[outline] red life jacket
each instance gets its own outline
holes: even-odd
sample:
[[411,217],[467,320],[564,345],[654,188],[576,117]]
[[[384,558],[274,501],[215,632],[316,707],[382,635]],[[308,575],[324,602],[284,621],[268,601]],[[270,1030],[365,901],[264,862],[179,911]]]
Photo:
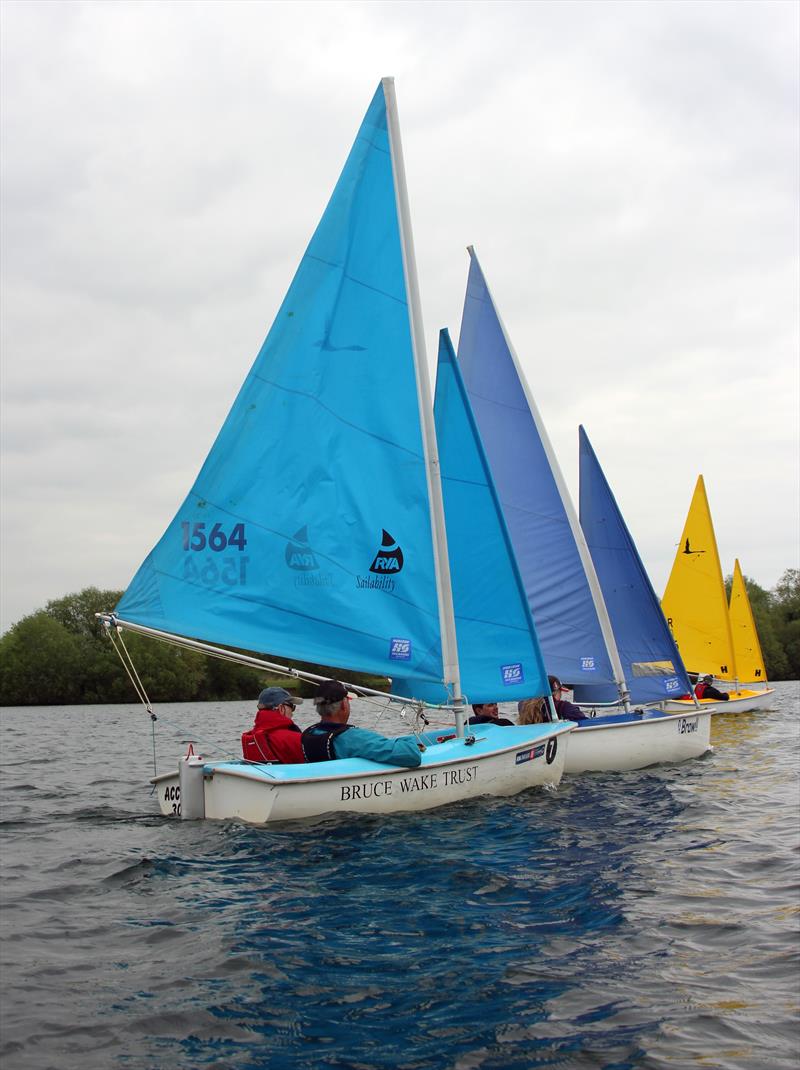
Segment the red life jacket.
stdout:
[[704,694],[706,690],[709,685],[701,681],[696,685],[695,690],[695,694],[698,699],[702,699]]
[[244,759],[255,762],[276,762],[290,764],[305,762],[301,744],[301,730],[288,718],[275,709],[261,709],[257,712],[253,729],[242,734],[242,747]]

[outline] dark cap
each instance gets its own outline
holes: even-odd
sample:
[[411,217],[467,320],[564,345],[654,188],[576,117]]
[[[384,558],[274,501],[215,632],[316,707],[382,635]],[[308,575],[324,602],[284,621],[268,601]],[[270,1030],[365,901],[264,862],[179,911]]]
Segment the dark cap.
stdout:
[[563,685],[557,676],[553,675],[549,675],[548,680],[550,685],[551,693],[553,693],[557,690],[562,689]]
[[713,677],[711,674],[707,674],[702,677],[702,681],[705,682],[711,683],[713,679]]
[[278,687],[268,687],[261,692],[258,698],[258,707],[265,709],[274,709],[283,704],[290,704],[295,707],[303,702],[303,700],[291,694],[285,689]]
[[315,705],[336,703],[348,697],[348,691],[342,683],[336,680],[328,680],[322,682],[318,687],[313,699]]

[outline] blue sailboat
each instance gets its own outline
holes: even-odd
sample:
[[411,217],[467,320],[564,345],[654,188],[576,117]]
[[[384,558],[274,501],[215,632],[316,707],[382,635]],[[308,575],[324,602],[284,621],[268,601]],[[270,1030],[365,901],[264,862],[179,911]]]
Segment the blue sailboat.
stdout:
[[[580,523],[588,545],[605,600],[624,672],[629,683],[631,701],[638,704],[654,703],[689,694],[692,686],[652,585],[583,426],[579,427]],[[575,691],[578,702],[614,702],[616,697],[611,688],[587,686]]]
[[[464,704],[485,697],[516,699],[548,691],[543,662],[508,544],[485,535],[499,530],[496,504],[474,442],[460,441],[461,457],[449,444],[439,456],[431,402],[393,79],[384,79],[373,97],[341,175],[269,333],[188,495],[107,620],[110,635],[125,628],[218,654],[217,644],[392,678],[397,696],[445,704],[455,718],[456,736],[441,743],[422,736],[424,776],[408,781],[409,772],[355,759],[294,767],[193,759],[154,779],[162,812],[173,813],[178,792],[182,817],[237,818],[257,823],[343,810],[374,812],[426,808],[481,794],[509,794],[540,783],[557,783],[563,768],[565,723],[496,729],[465,739]],[[463,393],[449,389],[441,402],[458,428],[470,430]],[[471,589],[486,564],[501,580],[492,598]],[[465,472],[473,492],[471,516],[463,517],[460,493]],[[453,362],[446,348],[441,383],[453,379]],[[247,656],[245,662],[280,671],[282,666]],[[471,542],[458,533],[468,523],[477,535]]]
[[[568,748],[566,772],[639,768],[661,761],[677,761],[704,753],[709,747],[709,719],[698,713],[682,723],[655,710],[633,710],[631,688],[595,564],[544,425],[521,366],[496,307],[474,250],[469,248],[470,266],[458,350],[458,361],[506,521],[548,672],[573,686],[577,694],[601,695],[620,709],[582,721]],[[627,644],[625,650],[639,662],[635,644]],[[636,694],[640,694],[640,678],[634,674]]]

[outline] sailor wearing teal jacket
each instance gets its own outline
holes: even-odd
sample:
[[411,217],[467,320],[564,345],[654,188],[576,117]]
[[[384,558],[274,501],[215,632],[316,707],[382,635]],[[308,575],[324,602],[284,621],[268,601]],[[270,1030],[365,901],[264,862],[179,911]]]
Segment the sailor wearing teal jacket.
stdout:
[[412,736],[388,738],[369,730],[357,728],[346,723],[350,715],[350,701],[346,688],[337,680],[327,680],[320,685],[313,700],[319,712],[321,722],[306,729],[301,736],[302,747],[307,762],[313,762],[349,758],[362,758],[384,764],[406,767],[420,766],[421,754],[420,746]]

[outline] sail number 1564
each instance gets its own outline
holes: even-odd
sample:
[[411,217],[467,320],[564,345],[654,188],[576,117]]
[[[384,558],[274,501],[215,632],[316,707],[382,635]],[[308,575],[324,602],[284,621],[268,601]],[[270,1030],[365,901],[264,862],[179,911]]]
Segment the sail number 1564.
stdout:
[[247,544],[247,540],[245,536],[245,527],[243,523],[236,524],[226,533],[220,523],[215,523],[210,531],[206,532],[206,524],[202,522],[182,522],[181,526],[183,534],[183,551],[201,551],[207,548],[215,552],[220,552],[230,547],[236,547],[241,553]]

